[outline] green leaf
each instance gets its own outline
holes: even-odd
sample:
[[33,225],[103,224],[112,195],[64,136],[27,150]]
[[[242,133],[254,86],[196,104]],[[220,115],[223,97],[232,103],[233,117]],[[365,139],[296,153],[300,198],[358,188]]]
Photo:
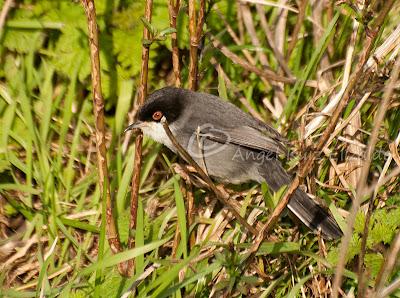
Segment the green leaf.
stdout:
[[175,265],[164,273],[159,276],[157,280],[153,282],[149,288],[149,290],[156,288],[150,297],[154,298],[159,297],[159,296],[172,282],[174,280],[178,277],[179,272],[185,267],[187,266],[189,262],[193,259],[193,256],[185,259],[181,261],[177,264]]
[[365,218],[365,214],[362,212],[358,212],[356,218],[354,226],[354,232],[362,234],[364,230]]
[[8,183],[4,183],[0,184],[0,192],[3,191],[13,190],[16,191],[23,192],[31,194],[35,194],[37,195],[41,194],[42,190],[36,189],[31,186],[28,185]]
[[148,39],[142,39],[142,43],[143,45],[148,47],[149,46],[153,43],[153,41]]
[[113,54],[117,56],[118,65],[117,66],[117,70],[120,76],[126,79],[130,78],[132,76],[139,74],[140,70],[141,50],[142,45],[139,41],[142,37],[142,33],[137,26],[135,30],[123,30],[117,29],[113,30],[112,34],[114,43]]
[[219,97],[220,97],[227,100],[228,98],[226,86],[224,78],[222,74],[222,70],[220,65],[218,65],[218,91]]
[[129,208],[127,208],[118,213],[117,226],[121,243],[122,243],[126,244],[128,240],[129,234],[130,215]]
[[122,133],[124,124],[130,107],[134,84],[133,80],[120,80],[120,84],[119,87],[117,104],[115,116],[115,132],[118,136]]
[[340,15],[337,11],[335,15],[332,19],[327,27],[316,48],[313,52],[313,54],[310,60],[307,64],[306,68],[296,83],[289,96],[287,104],[285,105],[284,112],[285,117],[288,118],[294,112],[298,105],[299,100],[302,92],[305,86],[305,83],[310,77],[315,70],[317,65],[321,58],[327,47],[329,42],[334,35],[335,31],[335,27]]
[[82,230],[94,233],[99,233],[99,228],[90,224],[77,220],[70,219],[61,217],[60,220],[64,225],[77,228]]
[[170,34],[175,33],[178,31],[175,28],[169,27],[167,28],[166,28],[160,31],[159,34],[161,36],[169,35]]
[[4,40],[3,45],[11,51],[15,51],[22,54],[24,53],[28,53],[33,50],[39,50],[42,46],[45,36],[43,32],[34,30],[7,29],[6,30],[4,36]]
[[143,246],[132,249],[110,256],[106,258],[100,262],[95,263],[87,267],[80,272],[80,276],[88,275],[89,274],[100,268],[105,268],[114,266],[119,263],[124,262],[128,260],[133,259],[138,256],[154,250],[162,245],[170,239],[164,239],[162,240],[153,242]]
[[[71,26],[66,26],[57,42],[50,61],[58,72],[68,77],[73,77],[77,66],[78,66],[78,78],[82,83],[90,74],[90,59],[87,36],[80,30]],[[75,46],[79,43],[79,47]]]
[[106,275],[102,281],[99,287],[100,287],[99,292],[100,293],[99,297],[115,297],[113,298],[121,297],[123,293],[122,291],[124,286],[127,282],[128,279],[120,274],[116,269],[117,268],[113,268],[113,269],[108,271]]
[[145,27],[150,31],[151,35],[153,35],[153,36],[157,35],[158,30],[144,17],[142,17],[140,18]]
[[364,260],[366,267],[370,270],[372,277],[374,277],[375,278],[379,272],[381,267],[384,260],[384,258],[382,254],[380,253],[369,253],[365,255],[365,259]]
[[[294,253],[299,251],[300,249],[300,244],[295,242],[263,242],[260,246],[256,254],[257,256],[274,254],[289,253]],[[243,248],[247,249],[251,247],[253,243],[242,243],[237,245],[238,248]]]
[[178,179],[174,179],[174,180],[175,202],[177,207],[177,214],[178,218],[179,230],[181,237],[181,246],[183,249],[183,255],[186,259],[187,254],[188,232],[187,233],[186,211],[182,193],[179,184]]
[[297,296],[297,295],[301,289],[301,288],[307,281],[311,279],[313,275],[311,274],[308,275],[300,279],[291,290],[287,296],[285,297],[288,298],[296,298]]
[[300,250],[300,244],[295,242],[263,242],[260,246],[256,254],[256,255],[260,255],[279,254],[284,253],[295,252]]
[[222,265],[217,262],[215,262],[212,264],[207,266],[196,274],[190,277],[186,278],[181,282],[161,292],[158,297],[162,298],[163,297],[170,297],[173,293],[182,288],[188,285],[192,284],[196,282],[198,283],[202,281],[201,280],[205,278],[205,276],[211,273],[220,269]]
[[13,20],[7,21],[6,28],[17,29],[56,29],[60,30],[64,27],[64,23],[60,22],[47,21],[33,20],[24,19],[22,20]]

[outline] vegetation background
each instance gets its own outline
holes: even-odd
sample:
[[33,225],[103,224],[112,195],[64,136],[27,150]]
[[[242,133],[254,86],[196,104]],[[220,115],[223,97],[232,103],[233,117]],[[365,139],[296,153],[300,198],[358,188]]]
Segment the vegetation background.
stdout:
[[[400,181],[399,177],[400,105],[399,95],[400,3],[391,1],[319,1],[205,0],[205,16],[198,46],[198,89],[229,100],[254,116],[271,123],[290,140],[296,157],[287,161],[287,167],[296,173],[298,163],[305,157],[327,127],[327,121],[346,96],[345,87],[351,84],[349,100],[329,141],[320,152],[305,183],[311,196],[330,209],[344,231],[350,215],[355,215],[354,229],[350,229],[349,243],[340,245],[340,241],[325,241],[284,216],[258,250],[254,258],[246,259],[245,254],[254,240],[204,186],[192,188],[182,170],[181,161],[168,150],[146,138],[144,142],[136,229],[129,230],[130,181],[133,171],[134,154],[133,135],[122,132],[134,118],[140,81],[142,45],[150,46],[148,91],[175,84],[172,62],[171,33],[167,0],[154,0],[151,23],[142,22],[146,2],[130,0],[95,0],[99,31],[102,89],[105,102],[107,157],[114,216],[123,251],[113,255],[106,240],[106,207],[98,186],[95,129],[91,88],[88,28],[84,10],[77,0],[0,0],[0,280],[2,297],[137,297],[298,297],[328,297],[332,292],[333,273],[340,269],[340,260],[346,265],[339,293],[348,296],[400,297],[400,266],[397,255],[400,249]],[[267,220],[282,193],[271,194],[266,187],[250,184],[227,189],[240,212],[257,229]],[[189,87],[190,51],[188,1],[181,1],[176,26],[182,86]],[[133,257],[135,261],[133,276],[122,276],[116,265]],[[194,195],[195,215],[193,222],[186,215],[187,196]],[[152,32],[150,41],[143,39],[143,23]],[[135,248],[128,249],[128,237],[135,239]],[[353,201],[361,203],[361,209],[350,209]],[[378,26],[380,15],[386,18]],[[371,52],[365,52],[370,42]],[[202,6],[196,2],[198,12]]]

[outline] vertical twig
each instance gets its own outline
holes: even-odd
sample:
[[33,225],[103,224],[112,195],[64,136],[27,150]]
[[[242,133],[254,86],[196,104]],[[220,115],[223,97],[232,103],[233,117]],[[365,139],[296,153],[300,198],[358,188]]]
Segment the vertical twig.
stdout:
[[[240,9],[242,10],[242,15],[244,24],[249,35],[253,45],[257,47],[261,47],[261,43],[257,36],[257,31],[254,24],[252,14],[248,5],[242,2]],[[284,104],[288,101],[283,91],[284,84],[277,82],[270,82],[270,83],[274,91],[274,98],[270,100],[274,102],[274,109],[280,117]],[[267,55],[260,50],[258,56],[263,69],[272,70],[268,62]],[[283,11],[280,15],[278,23],[278,27],[284,30],[286,22],[287,11]],[[282,39],[283,34],[279,34],[278,29],[276,33]],[[262,17],[261,15],[260,20],[263,25]],[[267,82],[266,86],[270,85]],[[266,83],[264,78],[263,82]]]
[[6,19],[9,11],[11,8],[13,4],[14,0],[6,0],[5,3],[4,3],[0,13],[0,39],[1,37],[3,32],[3,28],[5,24]]
[[273,37],[273,34],[268,24],[263,6],[257,3],[256,7],[258,15],[259,15],[260,21],[261,26],[264,31],[266,39],[266,40],[274,53],[274,56],[278,62],[280,67],[281,67],[288,77],[293,77],[293,76],[288,66],[285,61],[285,59],[282,53],[277,47]]
[[205,19],[205,1],[207,0],[200,0],[200,5],[198,17],[197,26],[197,30],[196,34],[197,44],[199,44],[199,42],[202,36],[202,32]]
[[[180,67],[179,52],[177,37],[177,33],[175,32],[171,34],[172,57],[173,68],[175,79],[175,84],[176,88],[181,86]],[[170,23],[170,27],[176,29],[177,21],[177,17],[179,12],[180,4],[180,0],[169,0],[168,4],[169,12]]]
[[[140,173],[142,161],[142,147],[143,135],[141,131],[136,131],[135,148],[135,153],[133,174],[131,184],[132,188],[131,193],[130,218],[130,229],[135,229],[136,227],[137,214],[138,202],[140,179]],[[148,45],[142,45],[141,67],[139,91],[137,100],[138,105],[142,105],[147,97],[148,66],[149,56],[149,50],[150,50]],[[146,20],[150,23],[151,21],[153,0],[146,0],[145,12],[145,16]],[[150,40],[150,33],[148,29],[144,25],[143,34],[143,40]],[[132,260],[129,264],[128,274],[131,275],[133,272],[133,268],[134,264]],[[133,248],[135,244],[134,238],[129,237],[129,248]]]
[[101,91],[100,65],[99,54],[98,29],[96,21],[96,14],[94,0],[81,0],[87,19],[88,25],[89,41],[91,65],[92,91],[94,106],[95,125],[98,171],[99,186],[102,199],[106,201],[106,218],[107,236],[110,247],[113,253],[120,252],[121,248],[112,212],[112,204],[110,192],[108,172],[106,152],[107,152],[105,134],[104,107],[104,102]]
[[[202,35],[202,31],[204,22],[205,14],[205,0],[200,0],[200,6],[198,14],[198,17],[196,17],[196,11],[195,0],[189,0],[189,6],[188,10],[189,16],[189,23],[190,45],[190,51],[189,74],[189,89],[195,91],[198,87],[198,49]],[[187,185],[188,215],[188,224],[189,226],[193,224],[195,211],[193,190],[191,185]],[[193,247],[195,243],[195,235],[193,230],[190,236],[190,247]]]
[[301,0],[300,2],[298,17],[297,15],[297,20],[292,34],[290,43],[289,43],[286,55],[288,61],[294,48],[298,40],[298,35],[300,31],[304,18],[308,0]]
[[196,18],[196,13],[195,0],[189,0],[188,3],[189,26],[190,44],[190,51],[189,74],[189,89],[193,90],[197,90],[197,60],[198,45],[197,41]]
[[373,204],[375,196],[371,194],[370,198],[367,212],[365,218],[364,227],[362,237],[360,252],[358,258],[358,289],[357,298],[365,297],[366,288],[367,288],[368,273],[365,271],[366,267],[364,261],[365,255],[366,255],[368,235],[369,235],[369,226],[373,210],[374,210],[374,204]]
[[[260,48],[262,47],[262,44],[257,35],[257,31],[255,25],[253,21],[252,13],[249,6],[245,3],[241,3],[238,9],[241,9],[242,11],[243,18],[244,24],[252,43],[255,47]],[[260,61],[263,68],[270,68],[269,65],[267,56],[264,52],[260,51],[257,54],[257,55]]]
[[[189,180],[188,182],[186,182],[187,195],[188,207],[188,227],[190,228],[194,222],[195,216],[194,196],[193,191],[193,186]],[[190,234],[189,242],[189,246],[191,249],[195,246],[196,240],[195,230],[193,230]]]
[[[0,16],[0,41],[2,38],[4,30],[3,28],[5,24],[7,17],[8,14],[10,10],[14,3],[14,0],[6,0],[1,9]],[[2,56],[0,52],[0,63],[2,63]]]
[[189,23],[190,45],[190,52],[189,75],[189,90],[197,90],[198,84],[197,80],[198,72],[198,49],[202,33],[202,28],[204,23],[205,9],[205,0],[200,0],[200,5],[198,18],[196,15],[196,9],[195,0],[189,0],[188,10],[189,18]]
[[[177,33],[175,32],[171,34],[172,59],[173,68],[175,79],[175,87],[181,87],[180,66],[179,55],[179,51],[177,39]],[[168,4],[169,12],[170,23],[170,27],[176,29],[176,23],[177,17],[179,10],[180,4],[180,0],[169,0]],[[176,227],[174,239],[172,249],[172,257],[175,258],[176,256],[176,252],[178,247],[178,243],[180,236],[179,226],[177,223]],[[190,227],[190,213],[188,212],[188,221]],[[188,211],[189,210],[190,207],[188,207]]]

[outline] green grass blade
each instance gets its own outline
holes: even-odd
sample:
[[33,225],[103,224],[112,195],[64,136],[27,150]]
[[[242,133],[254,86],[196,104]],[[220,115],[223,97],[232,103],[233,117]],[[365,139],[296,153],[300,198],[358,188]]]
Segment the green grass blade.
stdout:
[[119,263],[124,262],[130,259],[133,259],[140,255],[142,255],[155,249],[159,247],[168,241],[168,239],[164,239],[162,240],[153,242],[145,245],[141,247],[137,247],[111,256],[107,258],[93,264],[85,268],[80,274],[80,276],[84,276],[89,274],[100,268],[104,268],[103,269],[117,265]]
[[337,11],[327,27],[317,46],[313,52],[312,56],[305,69],[302,76],[298,78],[298,80],[295,85],[291,92],[286,105],[285,104],[284,113],[287,120],[293,112],[297,109],[298,103],[302,92],[305,86],[305,82],[309,79],[315,70],[317,65],[326,49],[332,37],[334,36],[335,30],[334,30],[340,15],[340,12]]

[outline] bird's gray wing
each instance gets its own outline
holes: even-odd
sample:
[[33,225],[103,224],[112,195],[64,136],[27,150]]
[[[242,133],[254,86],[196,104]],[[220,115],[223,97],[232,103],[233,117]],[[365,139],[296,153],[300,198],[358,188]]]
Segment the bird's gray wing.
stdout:
[[275,134],[271,134],[267,131],[262,131],[258,129],[248,126],[238,126],[238,127],[219,129],[207,127],[199,130],[199,136],[221,143],[229,143],[256,150],[267,151],[280,155],[287,155],[287,150],[282,137],[278,138]]

